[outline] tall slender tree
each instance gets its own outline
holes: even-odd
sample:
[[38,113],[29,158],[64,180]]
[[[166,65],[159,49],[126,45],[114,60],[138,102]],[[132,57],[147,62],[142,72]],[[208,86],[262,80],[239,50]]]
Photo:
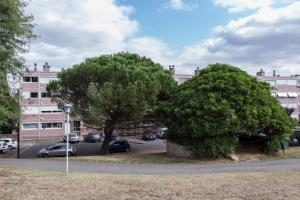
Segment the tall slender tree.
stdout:
[[28,47],[31,39],[35,37],[32,30],[34,26],[32,22],[33,21],[33,17],[29,15],[26,15],[24,9],[27,4],[24,0],[1,0],[0,3],[0,131],[10,132],[17,124],[19,118],[20,112],[20,108],[18,104],[16,99],[10,95],[7,78],[7,74],[12,74],[14,78],[19,75],[21,71],[24,67],[24,59],[22,56],[22,54],[28,51]]

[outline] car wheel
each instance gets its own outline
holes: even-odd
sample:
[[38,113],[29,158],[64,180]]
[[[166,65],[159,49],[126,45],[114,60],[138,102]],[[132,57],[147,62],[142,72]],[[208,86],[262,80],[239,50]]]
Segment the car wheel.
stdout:
[[43,154],[42,157],[44,158],[48,158],[50,156],[47,154]]
[[10,150],[14,149],[13,148],[13,146],[9,145],[8,148]]
[[126,148],[125,150],[126,152],[130,152],[130,148]]

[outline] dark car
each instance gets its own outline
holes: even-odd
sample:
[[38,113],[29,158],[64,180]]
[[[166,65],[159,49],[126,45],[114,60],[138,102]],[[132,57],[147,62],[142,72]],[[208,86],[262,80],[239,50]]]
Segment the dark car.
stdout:
[[142,135],[142,139],[146,141],[155,140],[156,138],[156,133],[152,132],[144,132]]
[[118,139],[111,141],[109,144],[108,150],[110,153],[123,152],[129,152],[131,148],[129,142],[125,139]]
[[99,133],[93,132],[88,133],[84,138],[84,141],[87,142],[93,143],[96,142],[101,142],[101,135]]
[[[66,151],[67,145],[64,143],[58,143],[44,148],[39,151],[38,154],[39,157],[49,157],[62,156],[66,156]],[[70,144],[69,147],[68,152],[69,156],[71,156],[76,155],[76,151],[75,147]]]

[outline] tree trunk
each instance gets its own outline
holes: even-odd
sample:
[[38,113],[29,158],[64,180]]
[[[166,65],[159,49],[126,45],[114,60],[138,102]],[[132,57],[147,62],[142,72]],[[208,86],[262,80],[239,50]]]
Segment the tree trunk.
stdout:
[[105,137],[100,150],[100,154],[102,155],[106,155],[108,152],[108,147],[111,140],[113,131],[114,129],[112,125],[109,125],[105,127],[104,130]]

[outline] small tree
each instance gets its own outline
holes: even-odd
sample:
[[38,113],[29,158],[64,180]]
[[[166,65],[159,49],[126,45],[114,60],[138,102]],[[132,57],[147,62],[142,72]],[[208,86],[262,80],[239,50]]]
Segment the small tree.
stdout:
[[290,138],[294,124],[294,120],[289,117],[285,110],[275,98],[270,95],[270,86],[266,83],[260,82],[245,72],[235,67],[224,64],[213,64],[200,71],[198,75],[178,87],[169,102],[165,102],[160,105],[159,112],[163,121],[168,127],[168,139],[187,146],[198,156],[203,157],[211,157],[226,156],[234,151],[238,140],[239,132],[247,133],[249,135],[257,135],[258,131],[268,127],[272,128],[273,134],[268,144],[271,149],[277,151],[280,147],[279,141]]
[[54,81],[49,84],[47,90],[55,95],[60,97],[57,101],[73,103],[74,113],[81,116],[84,122],[97,128],[104,128],[105,138],[99,153],[106,154],[109,143],[114,129],[123,121],[136,121],[142,118],[146,109],[154,106],[159,98],[164,98],[168,96],[169,90],[176,84],[169,72],[163,69],[161,65],[156,64],[147,58],[136,55],[138,54],[122,53],[111,55],[107,55],[86,59],[83,63],[76,65],[69,69],[65,70],[58,74],[58,81]]

